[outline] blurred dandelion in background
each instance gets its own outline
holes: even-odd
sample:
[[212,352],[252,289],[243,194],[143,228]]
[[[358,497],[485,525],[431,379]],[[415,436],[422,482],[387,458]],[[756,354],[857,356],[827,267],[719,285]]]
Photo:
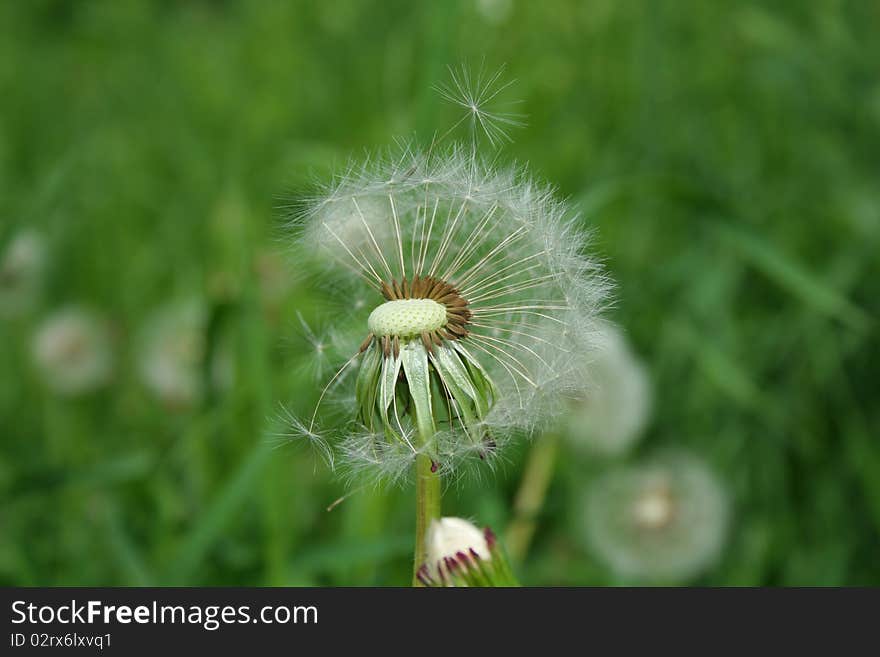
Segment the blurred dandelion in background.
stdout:
[[513,8],[513,0],[475,0],[475,6],[479,15],[484,19],[491,24],[500,24],[505,22],[509,17]]
[[191,409],[201,403],[208,389],[221,390],[229,388],[234,377],[234,370],[230,352],[222,342],[218,342],[210,354],[208,340],[208,309],[202,301],[196,298],[173,302],[155,311],[148,320],[140,336],[139,359],[139,372],[144,383],[154,396],[170,409],[181,410]]
[[45,240],[41,234],[32,230],[24,230],[13,236],[0,257],[0,318],[10,319],[24,315],[36,308],[42,295],[47,264],[48,249]]
[[576,449],[608,456],[622,455],[639,440],[649,419],[652,404],[650,380],[645,366],[633,352],[623,331],[611,322],[601,322],[594,349],[583,355],[584,393],[572,401],[571,407],[563,422],[563,432],[569,443]]
[[94,312],[78,307],[71,306],[56,311],[43,321],[33,337],[32,353],[35,364],[45,384],[59,395],[73,397],[91,392],[109,383],[113,375],[114,353],[111,334],[105,320]]
[[729,517],[728,498],[721,484],[704,462],[694,455],[677,452],[660,455],[643,463],[619,468],[604,475],[591,486],[586,495],[584,523],[586,538],[597,554],[621,577],[654,582],[678,582],[694,577],[713,565],[720,554],[726,537]]
[[285,258],[277,252],[269,249],[263,249],[256,256],[253,263],[253,271],[256,277],[259,293],[261,307],[264,315],[271,324],[278,324],[284,306],[293,288],[294,279],[290,268]]

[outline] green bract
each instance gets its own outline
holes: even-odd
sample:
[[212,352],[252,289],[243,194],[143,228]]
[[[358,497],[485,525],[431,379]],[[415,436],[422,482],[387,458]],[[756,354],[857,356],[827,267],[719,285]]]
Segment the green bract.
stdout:
[[[437,430],[452,427],[459,416],[468,436],[475,446],[488,450],[491,446],[491,438],[483,422],[497,394],[494,385],[478,361],[471,356],[465,348],[455,343],[435,347],[430,351],[426,350],[420,341],[410,340],[402,345],[397,356],[393,354],[385,356],[379,347],[368,349],[363,356],[355,388],[358,411],[358,419],[369,431],[382,433],[388,438],[406,444],[410,442],[408,427],[400,418],[401,410],[407,410],[424,435],[433,435]],[[435,460],[439,457],[429,445],[428,452]]]

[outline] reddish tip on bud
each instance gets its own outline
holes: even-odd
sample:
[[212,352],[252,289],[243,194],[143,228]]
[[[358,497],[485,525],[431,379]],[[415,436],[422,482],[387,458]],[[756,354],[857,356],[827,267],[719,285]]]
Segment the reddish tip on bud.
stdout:
[[435,583],[435,581],[430,575],[426,564],[423,564],[418,570],[416,575],[419,580],[424,586],[429,587],[433,586]]
[[[469,566],[471,562],[468,554],[462,551],[456,552],[456,557],[459,563],[465,567]],[[470,551],[473,551],[473,548],[469,548]]]

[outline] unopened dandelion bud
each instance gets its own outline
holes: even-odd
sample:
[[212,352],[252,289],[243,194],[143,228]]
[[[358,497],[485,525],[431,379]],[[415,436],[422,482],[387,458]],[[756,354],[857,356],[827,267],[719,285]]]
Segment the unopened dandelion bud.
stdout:
[[466,520],[454,517],[445,517],[432,522],[426,535],[426,561],[417,571],[417,578],[422,585],[432,587],[505,587],[519,586],[511,571],[506,557],[491,530],[487,528],[482,530]]

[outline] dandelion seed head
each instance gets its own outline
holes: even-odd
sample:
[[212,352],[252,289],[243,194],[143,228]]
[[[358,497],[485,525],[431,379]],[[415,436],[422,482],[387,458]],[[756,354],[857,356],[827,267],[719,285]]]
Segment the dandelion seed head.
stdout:
[[[347,424],[332,441],[350,472],[374,470],[378,479],[399,481],[405,478],[416,454],[426,453],[441,473],[459,473],[467,460],[493,465],[509,438],[540,430],[560,410],[563,397],[578,381],[572,353],[589,342],[610,284],[595,261],[586,254],[586,238],[578,218],[551,188],[532,179],[523,167],[500,167],[458,144],[424,151],[405,141],[391,151],[351,166],[308,202],[291,221],[298,234],[299,256],[317,270],[326,304],[337,309],[331,320],[347,341],[354,330],[360,332],[357,343],[320,394],[310,425],[322,424],[317,411],[342,388],[355,388],[354,431]],[[470,104],[479,108],[494,98],[496,78],[477,78]],[[420,437],[428,425],[433,438],[425,446]]]
[[649,581],[681,581],[702,573],[715,562],[723,546],[728,523],[729,507],[725,491],[714,475],[700,459],[687,454],[675,453],[664,455],[639,465],[625,467],[604,475],[588,491],[585,498],[585,528],[588,541],[598,555],[622,576]]
[[102,387],[110,381],[113,373],[113,352],[112,339],[106,322],[96,314],[83,308],[71,306],[56,311],[43,321],[34,335],[32,349],[34,361],[47,386],[58,394],[71,397],[89,393]]

